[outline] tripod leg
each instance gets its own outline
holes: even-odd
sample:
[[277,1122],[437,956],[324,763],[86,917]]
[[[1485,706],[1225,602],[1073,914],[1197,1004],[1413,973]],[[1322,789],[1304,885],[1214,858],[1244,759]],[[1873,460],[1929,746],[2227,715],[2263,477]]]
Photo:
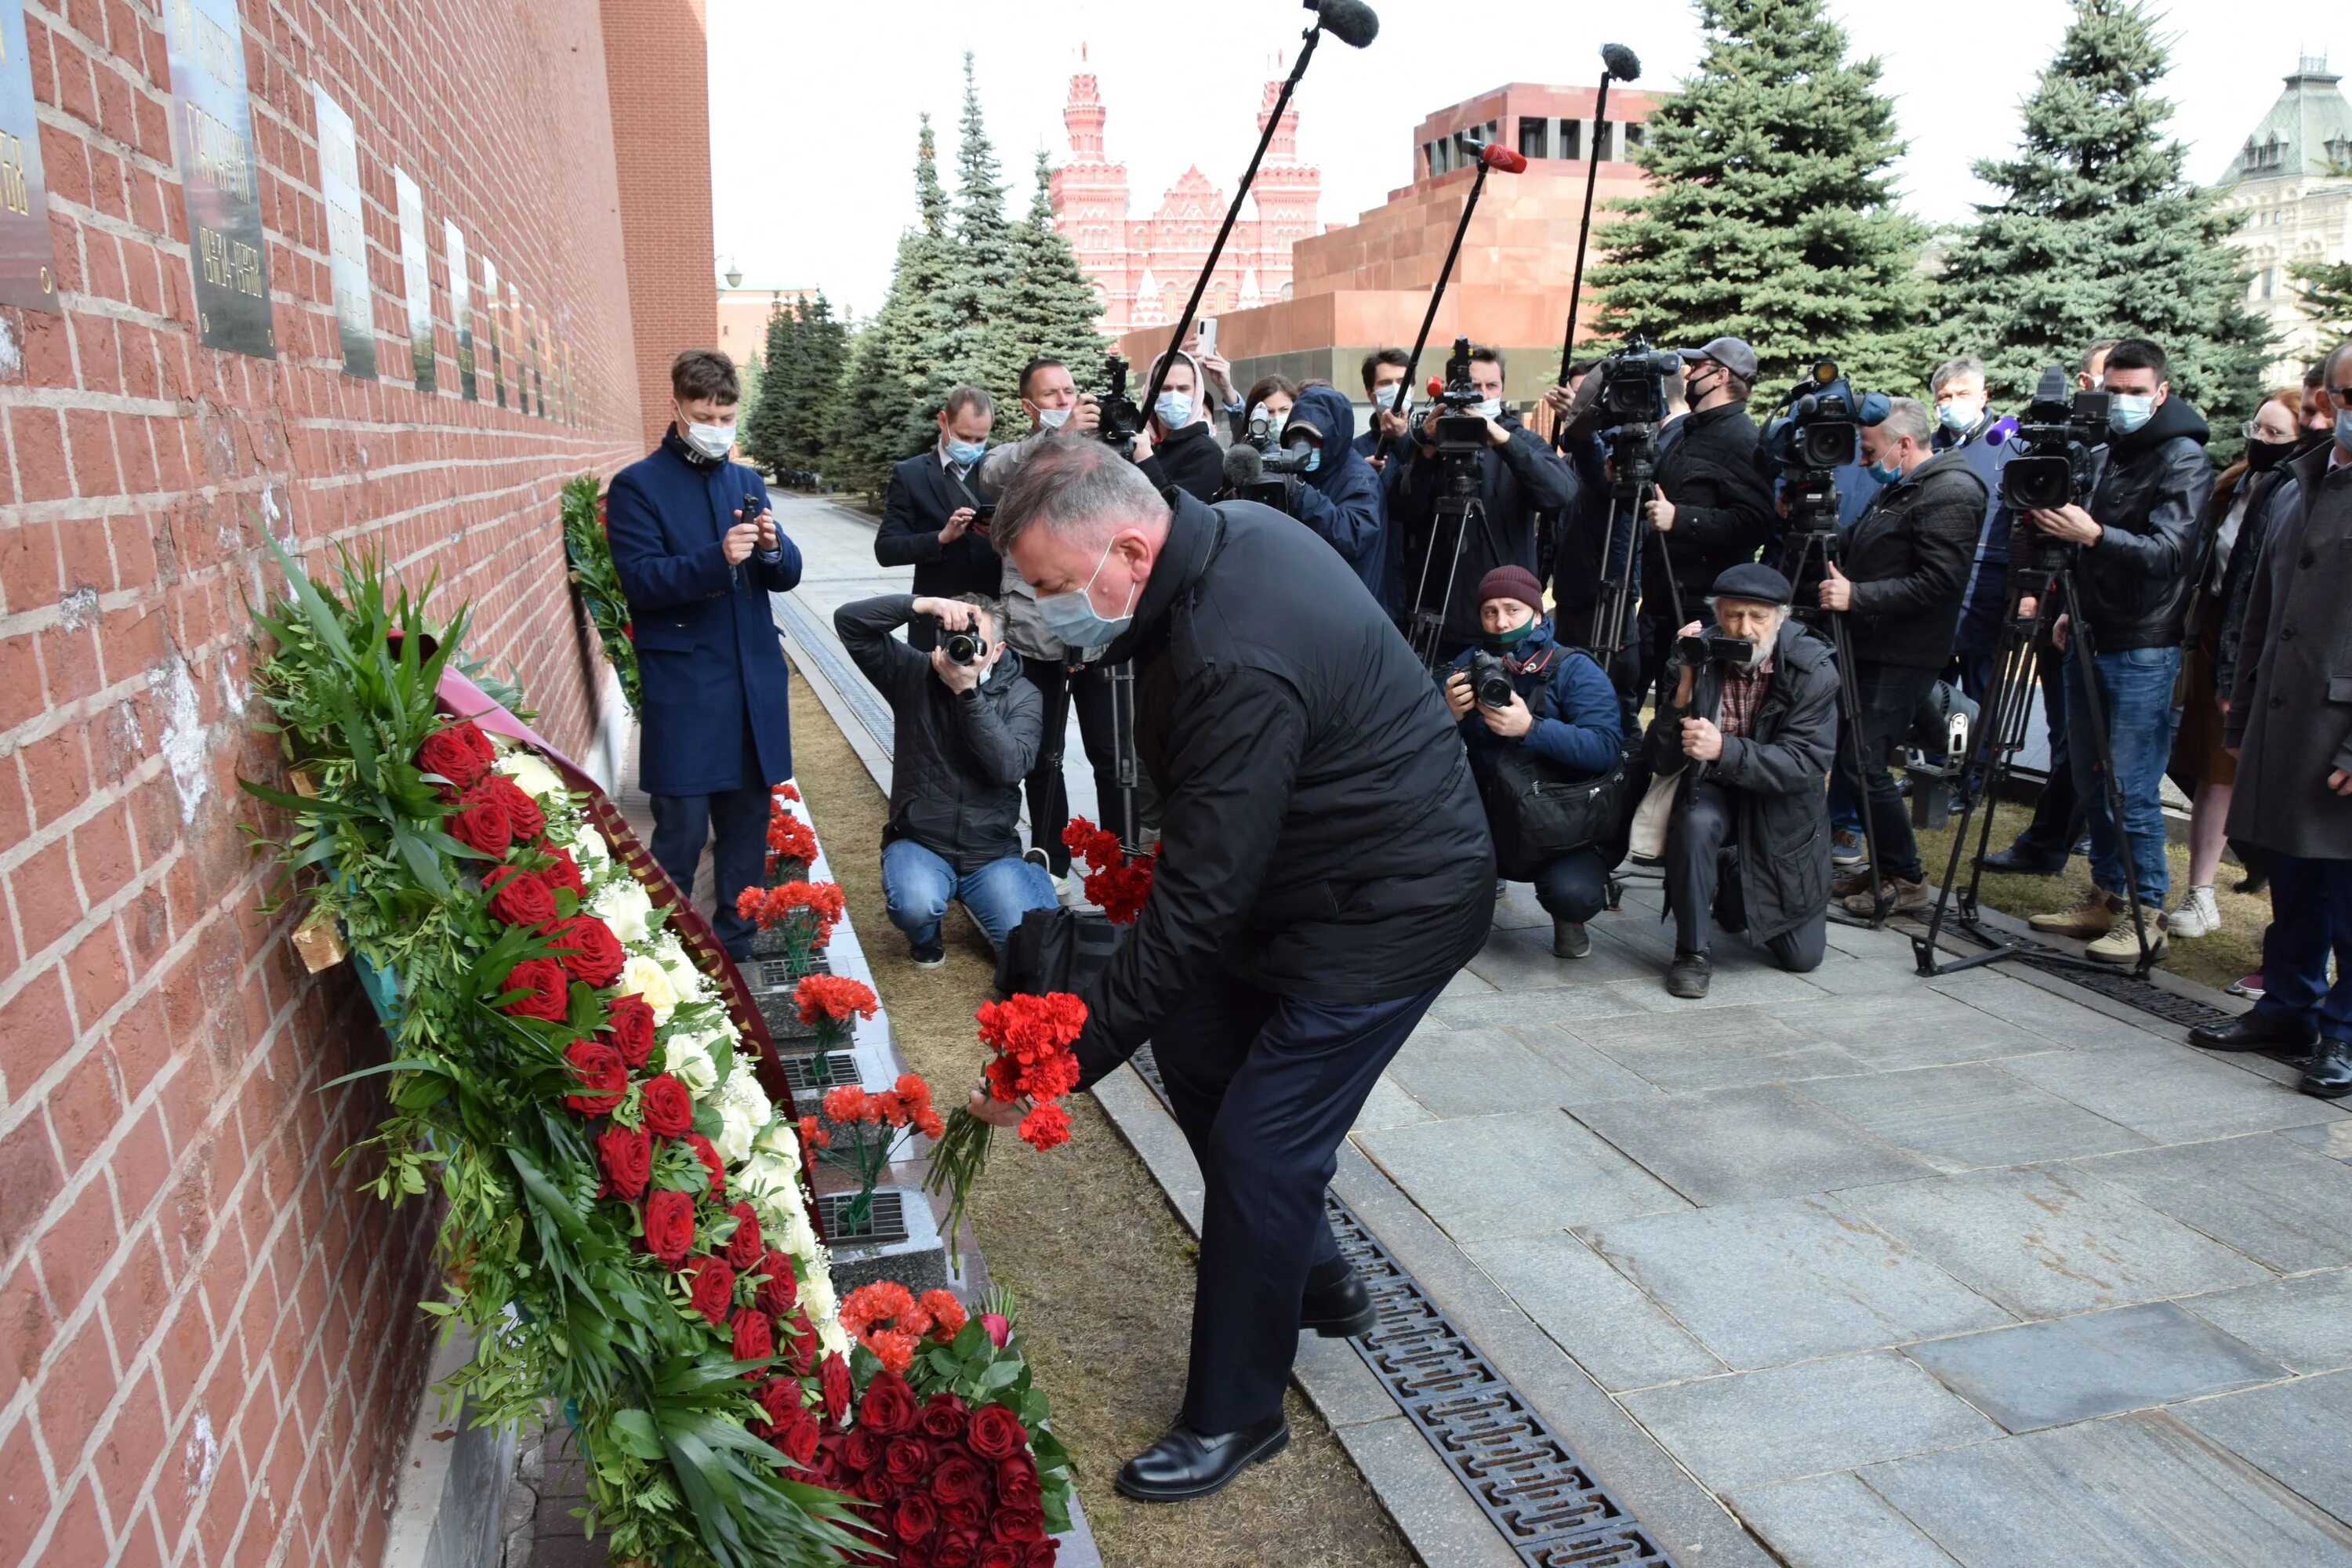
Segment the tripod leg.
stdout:
[[[1989,847],[1994,806],[2017,751],[2021,748],[2033,671],[2032,628],[2021,628],[2013,602],[2003,620],[1993,659],[1992,682],[1979,712],[1990,721],[1980,724],[1971,739],[1971,767],[1980,779],[1980,787],[1969,795],[1952,839],[1946,869],[1924,938],[1914,937],[1917,971],[1924,976],[1948,973],[2008,955],[2012,950],[2005,944],[1943,966],[1937,963],[1938,942],[1955,892],[1972,824],[1978,827],[1978,844],[1966,890],[1959,893],[1959,924],[1974,925],[1983,860]],[[1981,806],[1984,814],[1980,825],[1974,816]]]
[[1888,912],[1868,770],[1869,752],[1856,672],[1843,616],[1832,613],[1832,645],[1839,666],[1841,718],[1863,822],[1865,852],[1869,864],[1869,885],[1873,912],[1867,926],[1874,930],[1882,929]]
[[[2104,695],[2099,689],[2093,637],[2078,613],[2071,619],[2069,643],[2074,668],[2085,692],[2086,717],[2090,721],[2099,768],[2103,774],[2111,826],[2120,850],[2126,883],[2125,896],[2130,913],[2138,949],[2138,960],[2133,973],[2143,978],[2154,964],[2147,921],[2140,899],[2134,842],[2125,820],[2126,802],[2114,763],[2113,737],[2108,730]],[[2076,603],[2072,570],[2061,574],[2063,602],[2071,608]],[[2071,723],[2068,734],[2073,744],[2081,744]]]

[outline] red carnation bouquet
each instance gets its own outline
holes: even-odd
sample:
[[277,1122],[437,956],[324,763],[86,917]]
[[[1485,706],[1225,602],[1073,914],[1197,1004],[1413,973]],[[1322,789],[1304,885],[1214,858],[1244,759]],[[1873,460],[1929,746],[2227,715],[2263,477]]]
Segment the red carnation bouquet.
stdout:
[[[944,1121],[933,1105],[930,1087],[919,1074],[901,1074],[891,1089],[871,1092],[854,1083],[834,1088],[823,1097],[823,1121],[814,1115],[801,1118],[803,1142],[818,1160],[855,1174],[860,1184],[856,1195],[841,1214],[841,1225],[853,1233],[870,1216],[873,1198],[884,1171],[903,1154],[915,1131],[936,1140],[943,1134]],[[847,1134],[837,1141],[827,1124]]]
[[[982,1040],[993,1053],[983,1071],[989,1097],[1001,1103],[1032,1102],[1018,1129],[1020,1137],[1040,1151],[1055,1148],[1069,1138],[1069,1117],[1056,1101],[1075,1089],[1081,1070],[1071,1047],[1087,1021],[1086,1005],[1074,994],[1056,992],[1042,995],[1021,994],[982,1006],[976,1015]],[[931,1152],[924,1190],[950,1195],[947,1218],[950,1256],[971,1188],[986,1166],[993,1128],[960,1106],[948,1118],[944,1133]]]
[[793,993],[802,1021],[815,1030],[819,1050],[828,1051],[847,1047],[854,1028],[853,1015],[871,1019],[878,1011],[878,999],[871,988],[862,982],[849,977],[811,973],[800,980]]
[[845,909],[844,895],[837,883],[793,880],[773,888],[749,887],[740,890],[736,907],[740,917],[752,921],[761,931],[776,930],[784,937],[787,964],[794,977],[811,973],[817,955],[824,950]]
[[817,844],[813,830],[790,809],[787,801],[800,799],[797,790],[786,783],[772,791],[772,813],[767,833],[769,879],[772,885],[801,879],[817,857]]
[[1101,908],[1108,919],[1116,923],[1131,923],[1137,919],[1150,893],[1158,847],[1142,856],[1129,856],[1116,835],[1082,817],[1075,817],[1066,824],[1062,839],[1076,858],[1085,860],[1089,868],[1081,883],[1086,898]]

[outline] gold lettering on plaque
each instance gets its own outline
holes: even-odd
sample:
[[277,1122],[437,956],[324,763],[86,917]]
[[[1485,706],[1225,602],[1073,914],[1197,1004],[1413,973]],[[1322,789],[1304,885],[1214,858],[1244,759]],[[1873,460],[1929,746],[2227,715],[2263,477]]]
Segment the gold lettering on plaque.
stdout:
[[255,188],[245,137],[191,101],[185,107],[194,172],[206,183],[224,193],[247,201],[254,199]]
[[31,211],[30,195],[26,166],[24,144],[20,137],[0,129],[0,207],[16,215],[28,216]]

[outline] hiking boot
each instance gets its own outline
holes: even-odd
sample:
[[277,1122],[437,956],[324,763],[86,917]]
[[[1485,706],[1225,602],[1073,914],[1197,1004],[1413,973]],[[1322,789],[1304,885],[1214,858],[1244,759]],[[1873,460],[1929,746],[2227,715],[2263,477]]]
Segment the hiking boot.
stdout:
[[1683,999],[1702,999],[1707,994],[1711,975],[1711,961],[1706,953],[1677,952],[1664,978],[1665,988],[1671,995]]
[[2082,938],[2102,937],[2114,928],[2123,910],[2122,900],[2095,888],[2081,902],[2066,910],[2031,916],[2028,923],[2032,930],[2041,932]]
[[[2140,958],[2139,936],[2127,912],[2118,916],[2107,933],[2085,944],[2084,955],[2101,963],[2123,965],[2137,964]],[[2138,906],[2147,930],[2149,957],[2161,956],[2167,946],[2165,917],[2160,910],[2143,904]]]
[[1888,915],[1922,913],[1929,908],[1931,900],[1924,881],[1890,879],[1882,883],[1882,895],[1879,903],[1874,905],[1867,882],[1843,898],[1842,906],[1848,913],[1866,919],[1873,918],[1882,910]]
[[1847,870],[1863,865],[1866,858],[1866,850],[1863,838],[1853,832],[1840,830],[1832,835],[1832,862],[1834,868],[1840,870]]
[[2183,897],[2178,909],[2168,917],[2166,925],[2168,934],[2187,939],[2198,939],[2220,931],[2223,923],[2213,889],[2210,886],[2191,888]]
[[1566,959],[1581,959],[1589,956],[1591,950],[1591,942],[1584,922],[1555,917],[1553,923],[1554,932],[1552,949],[1556,957]]
[[1834,877],[1832,885],[1832,894],[1834,899],[1843,900],[1857,894],[1867,896],[1872,883],[1870,872],[1866,866],[1862,870]]

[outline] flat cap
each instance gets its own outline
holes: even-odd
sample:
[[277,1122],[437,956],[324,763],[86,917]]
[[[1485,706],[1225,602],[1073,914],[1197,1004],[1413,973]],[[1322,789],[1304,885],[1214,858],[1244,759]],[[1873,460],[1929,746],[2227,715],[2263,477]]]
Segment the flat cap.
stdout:
[[1710,595],[1717,598],[1727,597],[1778,605],[1788,605],[1792,602],[1793,593],[1790,582],[1782,574],[1767,565],[1753,562],[1738,563],[1727,569],[1715,578]]
[[1722,364],[1741,381],[1752,384],[1758,375],[1759,362],[1754,351],[1745,341],[1730,336],[1720,336],[1696,349],[1685,348],[1677,351],[1685,363],[1710,360]]

